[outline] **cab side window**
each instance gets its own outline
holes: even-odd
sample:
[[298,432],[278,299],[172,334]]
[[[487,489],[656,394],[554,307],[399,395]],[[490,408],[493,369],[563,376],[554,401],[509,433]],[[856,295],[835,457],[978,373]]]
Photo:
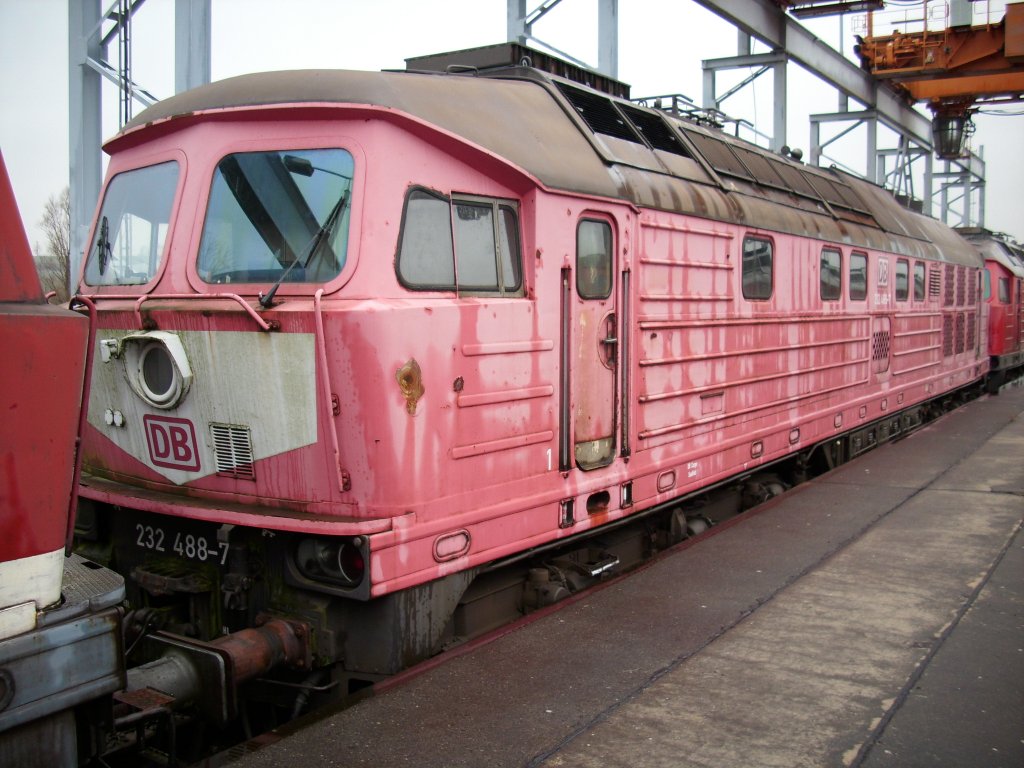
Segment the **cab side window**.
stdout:
[[512,202],[487,198],[449,198],[429,190],[417,188],[408,193],[402,224],[396,267],[400,282],[411,290],[453,290],[474,295],[522,295],[521,258],[517,207]]
[[426,190],[414,189],[408,194],[402,225],[397,265],[399,280],[409,288],[424,290],[455,290],[454,254],[449,199]]
[[998,301],[1002,304],[1010,304],[1010,279],[1005,277],[1000,277],[998,285]]

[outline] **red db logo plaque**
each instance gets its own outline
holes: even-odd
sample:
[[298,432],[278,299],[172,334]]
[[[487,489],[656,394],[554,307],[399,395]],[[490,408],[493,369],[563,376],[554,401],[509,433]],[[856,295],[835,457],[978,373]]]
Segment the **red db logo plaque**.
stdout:
[[180,418],[145,415],[143,421],[151,462],[156,466],[187,471],[198,471],[200,464],[194,427],[189,420]]

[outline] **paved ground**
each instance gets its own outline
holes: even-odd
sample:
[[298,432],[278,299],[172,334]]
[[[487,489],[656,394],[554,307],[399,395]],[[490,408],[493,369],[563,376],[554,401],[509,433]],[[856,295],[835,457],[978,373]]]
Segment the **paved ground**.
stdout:
[[679,548],[640,571],[483,647],[438,666],[401,687],[340,712],[320,714],[233,764],[244,766],[617,766],[1018,766],[1024,765],[1024,546],[1020,533],[1024,503],[1024,390],[1015,390],[973,403],[899,443],[888,445],[782,497],[691,547]]

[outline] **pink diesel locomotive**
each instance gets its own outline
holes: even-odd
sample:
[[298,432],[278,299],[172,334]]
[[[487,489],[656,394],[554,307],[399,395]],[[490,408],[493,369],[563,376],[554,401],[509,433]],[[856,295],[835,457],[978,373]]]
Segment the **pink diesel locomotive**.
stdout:
[[360,687],[533,606],[548,603],[781,489],[816,466],[828,467],[913,427],[983,380],[989,366],[981,257],[950,228],[898,205],[887,191],[837,171],[814,168],[729,137],[713,127],[603,93],[569,78],[513,66],[493,73],[278,72],[233,78],[176,96],[147,109],[106,145],[111,159],[77,290],[95,304],[98,320],[77,533],[80,549],[126,576],[140,652],[158,656],[169,648],[202,660],[213,640],[271,621],[295,648],[270,676],[246,686],[243,695],[272,702]]

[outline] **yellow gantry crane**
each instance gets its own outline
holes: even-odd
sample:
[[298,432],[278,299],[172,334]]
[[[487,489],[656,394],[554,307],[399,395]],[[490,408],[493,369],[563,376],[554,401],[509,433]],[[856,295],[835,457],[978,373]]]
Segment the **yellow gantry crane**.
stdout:
[[[940,30],[925,30],[917,32],[895,32],[884,36],[871,36],[872,14],[868,18],[868,36],[858,39],[857,51],[863,67],[877,78],[887,81],[910,102],[926,102],[933,114],[933,135],[936,153],[943,158],[961,157],[965,136],[969,133],[970,119],[980,104],[1024,102],[1024,1],[1006,5],[1005,14],[999,22],[980,25],[952,25]],[[928,1],[923,6],[923,19],[928,17]]]

